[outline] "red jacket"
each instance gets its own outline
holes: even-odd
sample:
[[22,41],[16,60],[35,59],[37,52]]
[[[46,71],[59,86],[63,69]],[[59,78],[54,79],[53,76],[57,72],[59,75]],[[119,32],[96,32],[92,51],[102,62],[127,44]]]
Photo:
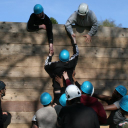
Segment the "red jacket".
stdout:
[[97,114],[99,121],[100,124],[105,124],[107,119],[106,113],[104,109],[102,104],[99,102],[97,98],[91,97],[83,94],[81,97],[81,103],[82,103],[86,106],[91,107]]

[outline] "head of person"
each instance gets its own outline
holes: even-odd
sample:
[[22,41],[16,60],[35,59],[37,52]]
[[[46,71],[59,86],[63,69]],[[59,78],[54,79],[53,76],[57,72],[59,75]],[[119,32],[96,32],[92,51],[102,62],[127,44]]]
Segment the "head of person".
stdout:
[[79,103],[80,102],[81,92],[79,88],[75,85],[69,85],[66,89],[65,91],[67,99],[67,105],[71,105],[77,103]]
[[85,17],[87,14],[89,10],[88,7],[89,6],[85,3],[81,3],[78,8],[78,11],[77,12],[80,17]]
[[5,96],[6,88],[6,86],[4,82],[2,81],[0,81],[0,91],[1,97]]
[[60,61],[65,62],[69,61],[70,56],[69,52],[65,49],[64,49],[60,52],[59,57]]
[[65,93],[61,95],[59,99],[59,102],[61,106],[66,106],[66,104],[67,98]]
[[122,85],[120,85],[116,87],[112,95],[112,98],[118,100],[119,100],[124,96],[127,94],[127,89]]
[[91,82],[87,81],[86,81],[82,83],[81,87],[80,87],[83,94],[86,94],[92,96],[94,92],[94,88]]
[[119,104],[120,106],[121,111],[124,115],[128,115],[128,95],[125,95],[121,100]]
[[37,4],[35,5],[33,11],[34,9],[34,15],[35,13],[38,18],[43,18],[44,14],[44,8],[41,6],[43,5]]
[[51,104],[52,98],[52,96],[47,92],[43,92],[45,93],[42,93],[40,97],[40,101],[43,106],[47,106]]

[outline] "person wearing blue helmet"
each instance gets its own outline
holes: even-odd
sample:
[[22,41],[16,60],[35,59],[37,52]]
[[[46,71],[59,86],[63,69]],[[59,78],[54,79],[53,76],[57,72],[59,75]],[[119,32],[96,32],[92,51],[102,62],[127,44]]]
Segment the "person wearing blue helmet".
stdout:
[[41,29],[43,29],[47,31],[47,35],[49,44],[49,49],[52,51],[50,52],[54,52],[53,49],[53,36],[52,27],[52,23],[50,19],[44,12],[44,8],[41,6],[43,5],[37,4],[34,6],[34,13],[31,14],[27,24],[27,31],[31,32],[32,31],[37,31]]
[[127,95],[125,96],[121,99],[121,100],[119,104],[120,106],[120,110],[117,111],[120,111],[123,116],[123,118],[121,118],[118,116],[119,119],[117,119],[121,121],[117,124],[117,128],[128,128],[128,95]]
[[60,105],[62,106],[66,106],[66,104],[67,98],[65,93],[61,95],[59,99]]
[[[108,105],[105,105],[104,108],[106,111],[111,111],[111,112],[107,120],[107,124],[110,125],[110,128],[116,128],[116,121],[117,123],[116,118],[116,114],[120,107],[119,103],[122,97],[124,97],[127,93],[127,89],[122,85],[120,85],[116,87],[112,94],[112,96],[108,96],[97,94],[94,93],[93,96],[101,100],[105,101]],[[118,115],[121,115],[119,112]],[[122,116],[121,117],[122,119]]]
[[[54,98],[53,102],[59,104],[60,104],[59,101],[59,99],[61,95],[61,88],[58,82],[56,82],[55,77],[57,76],[61,77],[64,71],[67,71],[70,81],[73,83],[72,75],[73,71],[75,68],[76,67],[79,54],[78,46],[77,46],[75,37],[71,38],[73,39],[72,46],[73,44],[73,56],[70,57],[69,52],[66,50],[65,49],[61,51],[59,57],[59,61],[52,62],[52,60],[51,62],[53,54],[50,52],[48,57],[47,58],[45,62],[45,67],[44,65],[45,70],[49,75],[52,79],[53,83],[52,85],[54,89],[53,90],[54,94]],[[64,80],[63,82],[64,86],[64,88],[66,84]]]
[[4,97],[6,93],[6,84],[2,81],[0,81],[0,128],[6,128],[11,122],[11,114],[8,112],[2,112],[1,103],[2,96],[3,97]]
[[32,121],[33,125],[32,123],[32,128],[42,128],[46,127],[44,128],[50,128],[48,127],[53,128],[54,128],[56,124],[57,118],[57,113],[59,113],[59,111],[60,111],[62,107],[61,106],[57,106],[53,107],[52,100],[52,96],[47,92],[43,92],[45,93],[42,93],[40,97],[40,101],[43,106],[43,107],[38,110],[33,117]]

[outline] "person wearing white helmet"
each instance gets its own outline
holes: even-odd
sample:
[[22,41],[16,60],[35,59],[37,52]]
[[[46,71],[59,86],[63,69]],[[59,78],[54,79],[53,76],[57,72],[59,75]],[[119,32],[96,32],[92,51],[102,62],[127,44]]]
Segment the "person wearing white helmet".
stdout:
[[46,92],[45,92],[43,93],[42,93],[40,97],[40,101],[41,103],[44,107],[40,108],[35,114],[32,119],[32,128],[45,128],[43,127],[48,128],[55,128],[57,119],[57,115],[60,111],[62,107],[58,105],[57,105],[53,107],[52,100],[52,98],[50,94]]
[[47,35],[49,44],[49,50],[54,53],[53,46],[53,36],[52,27],[52,23],[50,19],[44,12],[44,7],[43,9],[42,5],[38,4],[36,4],[33,9],[34,13],[31,14],[27,24],[27,31],[31,32],[32,31],[37,31],[41,29],[43,29],[47,31]]
[[74,37],[76,36],[74,32],[73,31],[72,26],[73,24],[84,27],[91,27],[90,32],[89,30],[88,34],[85,34],[84,37],[86,37],[85,41],[87,42],[91,42],[91,37],[95,35],[98,29],[98,24],[97,19],[93,11],[89,10],[88,5],[85,3],[81,3],[78,8],[78,10],[73,13],[68,19],[65,25],[66,29],[69,33],[70,35]]
[[90,108],[85,106],[81,103],[80,102],[81,92],[79,88],[75,85],[69,85],[66,89],[65,91],[67,99],[67,106],[64,106],[61,110],[57,119],[57,128],[85,128],[85,125],[88,128],[100,128],[97,115],[96,114],[93,109]]

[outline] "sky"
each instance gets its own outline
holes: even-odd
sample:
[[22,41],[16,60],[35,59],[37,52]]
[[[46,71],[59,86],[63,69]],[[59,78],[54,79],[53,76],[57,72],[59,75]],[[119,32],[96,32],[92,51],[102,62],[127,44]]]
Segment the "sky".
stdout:
[[67,20],[72,13],[78,9],[78,7],[81,3],[85,3],[88,4],[90,10],[92,10],[95,14],[98,20],[98,21],[102,21],[106,19],[111,20],[113,21],[114,19],[116,25],[122,24],[123,29],[124,28],[128,28],[128,0],[85,0],[87,1],[83,0],[0,0],[0,22],[4,22],[2,21],[9,22],[27,22],[31,14],[32,12],[33,14],[33,8],[35,4],[40,4],[43,6],[44,10],[45,13],[50,17],[51,17],[55,18],[58,22],[60,24],[65,24]]

